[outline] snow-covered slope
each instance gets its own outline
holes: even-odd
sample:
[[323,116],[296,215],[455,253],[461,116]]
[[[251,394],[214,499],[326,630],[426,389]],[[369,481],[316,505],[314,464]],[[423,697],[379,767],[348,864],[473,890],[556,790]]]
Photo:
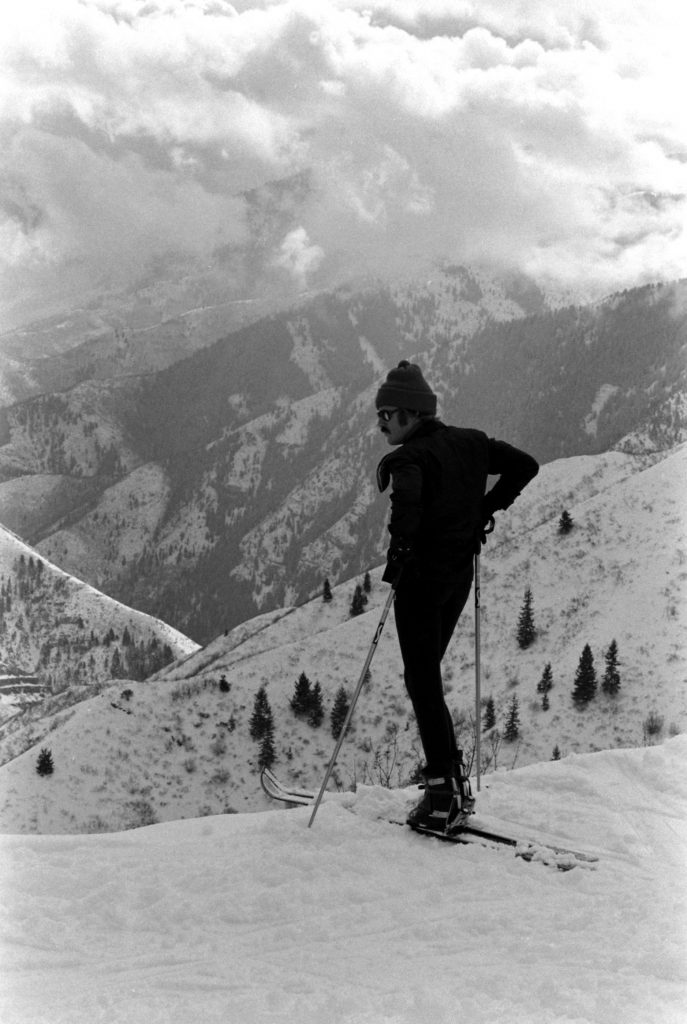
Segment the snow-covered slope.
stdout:
[[7,1024],[316,1024],[684,1024],[687,1004],[685,873],[687,844],[687,740],[680,736],[655,749],[603,752],[494,775],[481,800],[484,808],[534,827],[544,823],[601,856],[597,869],[562,872],[516,860],[510,852],[448,846],[387,823],[384,816],[406,805],[411,794],[371,788],[325,800],[312,829],[307,828],[309,809],[205,818],[105,836],[0,836],[3,914],[0,918],[0,955],[3,967],[0,1018]]
[[[514,743],[483,741],[484,771],[548,760],[557,746],[562,754],[643,744],[648,719],[662,727],[652,740],[686,729],[687,636],[684,516],[687,445],[659,461],[617,452],[547,464],[508,514],[502,514],[482,556],[482,695],[493,696],[501,733],[514,696],[519,700],[521,735]],[[0,740],[0,826],[5,831],[69,832],[123,828],[138,824],[233,810],[260,810],[266,806],[257,779],[258,744],[249,737],[255,694],[264,684],[273,716],[277,771],[314,788],[322,777],[334,745],[328,719],[340,685],[353,692],[388,591],[379,568],[372,573],[368,612],[351,618],[350,605],[356,579],[335,588],[331,604],[318,599],[252,619],[144,682],[119,681],[91,700],[46,719],[12,723],[14,730]],[[393,624],[389,622],[380,640],[369,685],[364,688],[337,766],[336,780],[345,790],[360,782],[405,783],[421,759],[407,697]],[[445,660],[445,677],[449,703],[458,720],[460,739],[469,756],[475,741],[469,719],[474,707],[474,640],[472,608],[468,608]],[[570,697],[583,645],[590,644],[601,683],[605,649],[617,640],[621,689],[616,699],[599,692],[587,709],[577,711]],[[325,720],[316,730],[295,716],[288,705],[301,672],[322,688]],[[526,586],[532,588],[537,639],[530,648],[521,651],[514,636]],[[52,750],[56,769],[48,787],[35,771],[38,752],[45,744]],[[546,711],[536,687],[550,661],[554,684]],[[575,528],[565,537],[557,532],[563,506],[571,513]],[[219,685],[223,673],[231,689],[224,693]]]
[[[197,644],[161,620],[124,605],[69,574],[37,553],[10,531],[0,526],[0,658],[11,662],[26,673],[34,673],[47,692],[60,692],[69,686],[92,687],[117,675],[112,669],[115,648],[119,645],[116,656],[123,664],[129,654],[138,658],[142,669],[182,658],[198,649]],[[153,671],[150,667],[136,677],[141,678]],[[126,632],[126,644],[120,646]],[[10,700],[0,695],[0,702]]]

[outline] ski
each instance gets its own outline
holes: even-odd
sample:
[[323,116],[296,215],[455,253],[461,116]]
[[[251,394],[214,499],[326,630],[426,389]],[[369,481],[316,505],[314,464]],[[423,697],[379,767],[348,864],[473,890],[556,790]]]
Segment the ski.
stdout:
[[[593,854],[570,848],[553,841],[508,834],[506,828],[502,830],[480,825],[479,821],[464,826],[453,834],[414,826],[410,826],[416,833],[454,844],[469,845],[479,845],[492,849],[511,848],[515,856],[527,862],[540,862],[564,872],[578,866],[594,869],[598,863],[598,857]],[[306,789],[285,786],[269,768],[261,771],[260,779],[263,790],[272,799],[295,806],[312,805],[316,794]],[[393,824],[402,825],[406,823],[394,820]]]
[[452,833],[447,833],[418,826],[410,826],[416,833],[428,836],[446,842],[464,845],[478,845],[495,850],[504,847],[511,848],[515,856],[527,862],[538,862],[555,868],[560,871],[567,871],[579,867],[595,870],[599,859],[594,855],[585,852],[531,839],[520,838],[499,833],[473,825],[467,825]]
[[314,803],[315,795],[312,791],[291,788],[284,786],[269,768],[263,768],[260,775],[261,786],[268,797],[278,801],[295,805],[309,805]]

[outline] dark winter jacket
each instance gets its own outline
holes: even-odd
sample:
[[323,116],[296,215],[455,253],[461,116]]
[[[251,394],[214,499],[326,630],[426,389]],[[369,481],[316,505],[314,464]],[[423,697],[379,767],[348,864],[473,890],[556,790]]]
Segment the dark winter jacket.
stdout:
[[[471,561],[484,527],[495,511],[508,508],[538,471],[538,464],[530,455],[502,441],[489,438],[482,431],[449,426],[436,419],[423,421],[405,442],[382,459],[377,470],[378,486],[382,492],[392,483],[389,529],[392,540],[391,545],[411,546],[413,571],[429,580],[451,580]],[[485,497],[489,474],[501,477]],[[387,572],[386,579],[395,574]]]

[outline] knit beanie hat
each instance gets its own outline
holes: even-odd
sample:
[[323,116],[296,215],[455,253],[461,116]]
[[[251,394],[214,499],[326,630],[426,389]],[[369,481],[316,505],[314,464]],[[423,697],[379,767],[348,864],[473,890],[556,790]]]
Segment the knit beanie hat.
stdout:
[[418,365],[402,360],[397,367],[389,371],[386,380],[380,387],[376,396],[376,409],[386,406],[405,409],[435,415],[437,406],[437,398],[425,380]]

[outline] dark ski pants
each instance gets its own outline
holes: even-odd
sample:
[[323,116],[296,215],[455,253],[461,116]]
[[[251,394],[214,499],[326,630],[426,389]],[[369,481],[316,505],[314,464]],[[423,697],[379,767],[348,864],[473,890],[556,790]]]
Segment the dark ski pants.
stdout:
[[473,565],[471,561],[454,582],[437,584],[413,578],[410,574],[400,580],[394,604],[396,626],[404,667],[405,684],[414,710],[426,760],[425,772],[429,778],[453,775],[457,749],[452,719],[444,698],[441,663],[461,613],[469,597],[473,576]]

